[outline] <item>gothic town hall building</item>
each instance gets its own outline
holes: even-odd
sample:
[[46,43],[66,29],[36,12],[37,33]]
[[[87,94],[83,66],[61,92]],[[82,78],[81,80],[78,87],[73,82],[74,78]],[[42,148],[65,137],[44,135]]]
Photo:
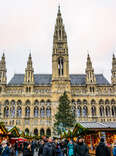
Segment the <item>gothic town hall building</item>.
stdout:
[[0,63],[0,120],[4,122],[8,126],[12,126],[16,125],[21,130],[28,132],[31,134],[45,135],[49,135],[53,133],[54,118],[57,108],[59,101],[59,97],[66,91],[70,99],[72,105],[72,109],[76,116],[77,121],[85,121],[90,122],[94,121],[99,122],[107,122],[116,121],[116,59],[114,54],[112,60],[112,73],[111,82],[110,84],[103,74],[96,74],[95,75],[90,56],[88,54],[87,59],[85,73],[83,74],[69,74],[69,59],[68,52],[67,37],[63,23],[63,20],[61,16],[60,7],[58,11],[55,28],[53,39],[52,65],[52,74],[35,74],[34,71],[31,54],[30,54],[27,62],[27,66],[24,74],[14,74],[13,78],[7,84],[5,55],[2,56]]

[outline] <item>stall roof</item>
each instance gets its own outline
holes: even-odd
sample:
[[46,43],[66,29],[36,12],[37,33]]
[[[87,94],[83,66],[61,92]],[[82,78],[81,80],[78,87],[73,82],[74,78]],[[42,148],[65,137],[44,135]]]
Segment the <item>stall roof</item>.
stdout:
[[116,126],[116,122],[107,122],[103,123],[97,122],[78,122],[85,128],[92,129],[99,128],[97,129],[101,129],[104,128],[102,129],[107,128],[105,129],[110,128],[114,128],[115,130]]

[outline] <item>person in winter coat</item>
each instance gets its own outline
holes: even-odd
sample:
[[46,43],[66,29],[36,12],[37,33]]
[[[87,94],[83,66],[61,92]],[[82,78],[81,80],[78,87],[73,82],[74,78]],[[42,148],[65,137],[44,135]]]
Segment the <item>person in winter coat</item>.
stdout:
[[63,156],[63,153],[61,148],[61,144],[58,142],[56,146],[56,156]]
[[68,146],[68,156],[74,156],[74,146],[72,141],[70,141],[67,146]]
[[78,138],[76,152],[77,156],[88,156],[88,151],[89,151],[87,146],[84,142],[82,137],[80,135]]
[[40,143],[39,147],[38,156],[42,156],[44,146],[44,142],[43,139]]
[[49,138],[47,144],[46,142],[43,149],[43,153],[42,156],[55,156],[56,154],[56,152],[53,144],[52,143],[52,138]]
[[10,156],[10,150],[8,146],[7,145],[7,141],[5,140],[3,140],[1,144],[2,144],[1,148],[0,149],[0,156]]
[[114,142],[114,146],[112,151],[113,155],[114,156],[116,156],[116,142]]
[[101,138],[100,142],[96,149],[96,156],[111,156],[111,154],[109,148],[105,145],[104,140],[104,138]]
[[33,153],[31,148],[31,144],[30,143],[26,143],[23,151],[23,156],[33,156]]

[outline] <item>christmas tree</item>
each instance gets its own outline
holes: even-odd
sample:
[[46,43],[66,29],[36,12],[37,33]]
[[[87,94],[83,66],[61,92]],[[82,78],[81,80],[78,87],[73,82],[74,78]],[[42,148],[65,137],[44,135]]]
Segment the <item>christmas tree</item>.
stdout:
[[64,131],[70,129],[68,128],[72,128],[74,126],[75,122],[75,114],[73,113],[69,98],[68,97],[65,91],[64,94],[59,98],[59,102],[58,111],[55,116],[55,119],[54,130],[57,130],[60,134],[64,129]]

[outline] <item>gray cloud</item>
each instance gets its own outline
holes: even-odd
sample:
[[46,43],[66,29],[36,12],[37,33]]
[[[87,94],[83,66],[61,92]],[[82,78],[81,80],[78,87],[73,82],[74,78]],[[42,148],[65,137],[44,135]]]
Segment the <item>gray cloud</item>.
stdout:
[[[33,60],[35,73],[52,73],[52,61],[51,56],[52,58],[53,35],[57,12],[58,1],[52,0],[9,0],[0,1],[0,55],[2,55],[2,49],[6,49],[7,75],[9,81],[14,73],[24,73],[26,65],[29,52],[28,49],[31,49],[32,53]],[[92,60],[94,69],[96,73],[103,73],[110,81],[111,74],[112,54],[115,50],[116,46],[116,11],[116,1],[114,0],[71,0],[65,0],[60,2],[61,4],[61,10],[68,38],[69,55],[70,63],[70,73],[84,73],[85,69],[87,53],[87,48],[90,52],[90,55]]]

